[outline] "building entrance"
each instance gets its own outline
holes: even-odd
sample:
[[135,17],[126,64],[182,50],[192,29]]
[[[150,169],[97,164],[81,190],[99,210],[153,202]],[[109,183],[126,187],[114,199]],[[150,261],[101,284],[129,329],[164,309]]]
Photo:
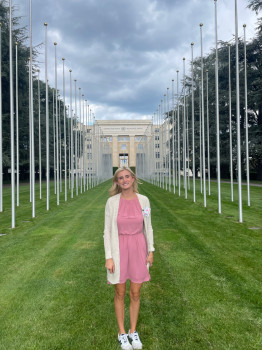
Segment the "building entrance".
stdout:
[[128,161],[128,154],[121,153],[120,155],[119,153],[119,161],[120,167],[124,166],[128,167],[129,166]]

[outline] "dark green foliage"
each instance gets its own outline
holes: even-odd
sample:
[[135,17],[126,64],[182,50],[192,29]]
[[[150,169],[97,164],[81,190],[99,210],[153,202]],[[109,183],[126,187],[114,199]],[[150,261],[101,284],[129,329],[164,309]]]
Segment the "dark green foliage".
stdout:
[[[247,84],[248,118],[249,150],[251,179],[262,179],[262,82],[261,78],[262,74],[262,32],[258,32],[256,37],[246,45],[247,53]],[[229,50],[228,43],[221,41],[218,52],[219,96],[219,113],[221,172],[221,176],[225,178],[229,178],[229,156],[230,152],[229,137]],[[215,52],[213,49],[212,52],[204,58],[204,97],[205,121],[207,105],[206,101],[207,93],[207,85],[206,70],[208,70],[208,88],[210,126],[209,130],[210,134],[210,154],[211,176],[216,177],[216,152],[217,148],[216,143],[216,101],[215,78]],[[237,143],[236,96],[236,52],[235,41],[230,46],[231,89],[232,99],[232,125],[233,147],[233,157],[234,177],[237,176],[237,151],[236,147]],[[240,115],[242,166],[244,175],[246,170],[245,151],[246,147],[245,140],[245,96],[244,63],[244,42],[240,39],[239,46],[240,97]],[[200,110],[199,105],[199,99],[201,84],[201,57],[194,60],[194,85],[195,123],[196,137],[195,135],[196,154],[199,154],[199,130],[200,126],[199,121]],[[186,87],[189,97],[188,98],[189,122],[191,126],[191,112],[192,108],[191,91],[192,87],[191,80],[191,76],[186,77]],[[196,169],[199,169],[199,157],[196,157]],[[190,143],[191,141],[191,128],[189,128],[190,132]],[[205,125],[205,133],[207,129],[207,125]]]
[[[248,7],[250,8],[258,14],[262,9],[262,1],[260,0],[249,0],[249,4]],[[258,21],[258,25],[257,29],[261,32],[262,32],[262,17],[260,17]]]
[[[26,180],[29,176],[29,68],[28,59],[30,55],[29,47],[26,45],[27,35],[27,28],[23,28],[19,27],[20,17],[13,17],[13,63],[14,109],[15,113],[14,118],[14,125],[16,125],[16,97],[15,93],[16,87],[16,66],[15,62],[16,58],[15,48],[17,42],[18,56],[18,105],[19,127],[19,148],[20,180]],[[11,147],[10,142],[10,109],[9,58],[9,9],[5,0],[0,3],[0,20],[2,24],[2,90],[3,128],[3,162],[4,180],[9,181],[10,174],[8,174],[8,168],[10,168]],[[34,128],[35,150],[35,159],[36,173],[38,173],[39,165],[39,142],[38,89],[37,66],[35,62],[38,53],[36,47],[33,50],[33,86]],[[44,82],[40,81],[41,127],[42,167],[43,174],[45,174],[46,160],[46,86]],[[53,173],[53,118],[53,89],[49,87],[49,128],[50,140],[49,144],[50,152],[50,165],[51,177]],[[62,141],[64,137],[63,106],[63,102],[60,100],[61,132]],[[17,130],[15,126],[15,140]]]
[[130,167],[131,170],[135,173],[136,173],[136,167]]

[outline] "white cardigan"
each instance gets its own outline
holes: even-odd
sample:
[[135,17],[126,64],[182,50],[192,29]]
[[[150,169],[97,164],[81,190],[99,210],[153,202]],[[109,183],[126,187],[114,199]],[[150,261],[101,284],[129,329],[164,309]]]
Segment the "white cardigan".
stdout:
[[[117,222],[118,208],[119,210],[120,195],[122,194],[118,194],[108,198],[105,209],[104,241],[105,254],[105,258],[108,259],[112,258],[114,262],[115,266],[115,272],[111,274],[108,270],[107,272],[107,279],[111,284],[115,284],[119,283],[120,279],[120,263],[119,242]],[[151,221],[151,215],[147,216],[143,215],[144,219],[143,232],[145,236],[147,244],[147,248],[148,252],[154,252],[153,231]],[[143,212],[146,207],[150,208],[150,204],[148,198],[140,194],[136,194],[141,206]]]

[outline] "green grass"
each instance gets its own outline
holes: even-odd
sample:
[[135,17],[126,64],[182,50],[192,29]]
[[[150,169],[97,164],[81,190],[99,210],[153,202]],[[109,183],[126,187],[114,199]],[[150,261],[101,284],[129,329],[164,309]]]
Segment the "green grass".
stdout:
[[[251,187],[251,208],[247,207],[244,199],[243,213],[244,224],[238,223],[238,202],[231,203],[228,193],[230,184],[222,184],[222,215],[217,214],[216,184],[212,182],[212,196],[207,198],[207,208],[203,208],[203,200],[197,188],[197,203],[192,203],[192,190],[188,196],[188,200],[158,188],[147,183],[140,185],[140,192],[150,198],[156,250],[154,264],[151,270],[151,281],[143,286],[138,327],[145,349],[152,350],[191,349],[262,349],[262,215],[262,187]],[[80,349],[115,350],[119,349],[116,339],[117,331],[113,302],[114,296],[113,287],[107,285],[104,265],[103,234],[104,209],[110,181],[73,198],[64,203],[64,193],[60,198],[60,206],[56,206],[56,197],[51,190],[50,212],[45,211],[45,200],[36,200],[36,218],[32,219],[27,186],[21,186],[21,204],[16,213],[16,228],[11,230],[10,203],[10,188],[4,188],[4,212],[0,214],[0,233],[6,233],[0,239],[0,349],[16,350],[47,349]],[[126,313],[126,325],[128,330],[128,313]],[[243,186],[243,199],[246,190]],[[249,227],[261,227],[254,230]]]

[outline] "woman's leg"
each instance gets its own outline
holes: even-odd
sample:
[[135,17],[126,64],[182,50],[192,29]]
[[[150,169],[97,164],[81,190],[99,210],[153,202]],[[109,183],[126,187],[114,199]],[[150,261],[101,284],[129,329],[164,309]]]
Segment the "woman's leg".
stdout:
[[136,331],[136,326],[138,318],[140,305],[140,290],[142,286],[142,283],[135,283],[130,281],[130,333],[134,333],[132,332]]
[[122,283],[124,284],[116,284],[115,287],[115,300],[114,298],[115,306],[115,311],[118,325],[119,329],[119,334],[126,333],[125,331],[124,324],[124,308],[125,310],[124,302],[126,290],[126,283]]

